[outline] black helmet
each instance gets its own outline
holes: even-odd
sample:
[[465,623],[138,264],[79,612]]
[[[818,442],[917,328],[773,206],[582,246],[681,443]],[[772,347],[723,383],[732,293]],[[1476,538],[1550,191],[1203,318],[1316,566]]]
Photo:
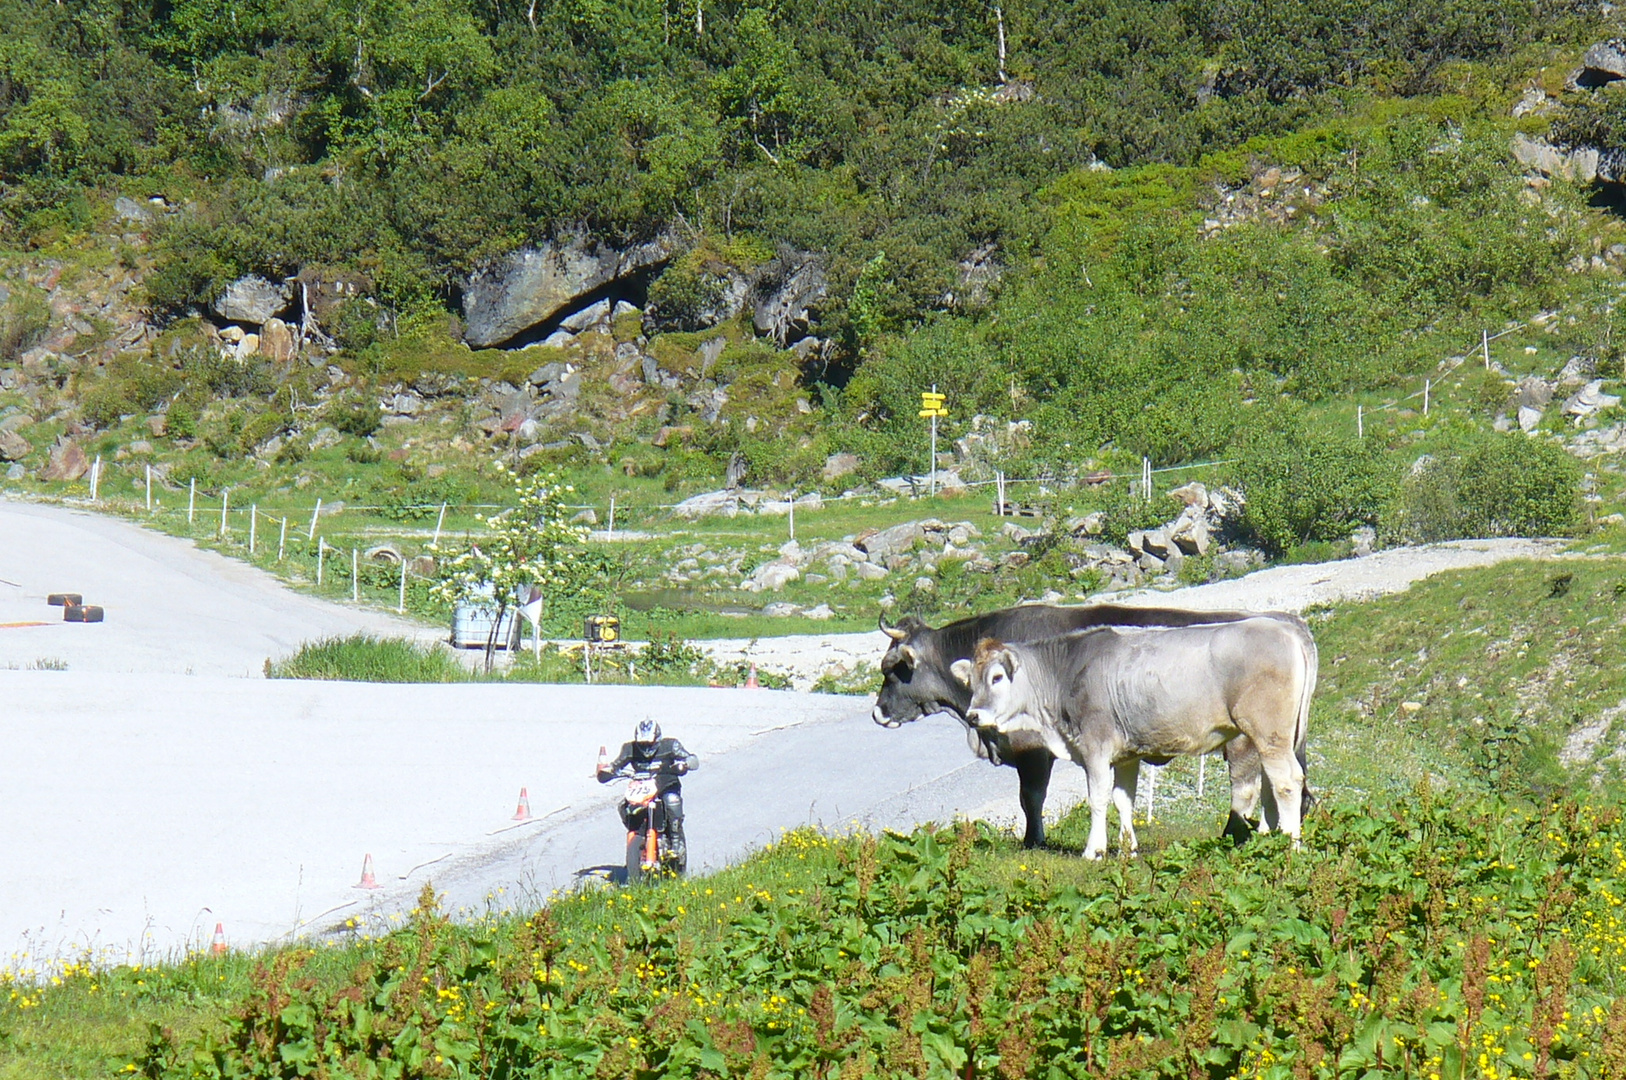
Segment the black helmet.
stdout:
[[637,724],[633,741],[638,744],[653,744],[661,740],[661,729],[658,723],[647,717]]

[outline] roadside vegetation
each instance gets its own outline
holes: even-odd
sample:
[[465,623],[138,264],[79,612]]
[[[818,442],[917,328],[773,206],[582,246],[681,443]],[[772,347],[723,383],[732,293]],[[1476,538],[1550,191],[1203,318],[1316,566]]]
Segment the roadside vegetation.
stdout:
[[[975,825],[877,837],[792,832],[743,865],[710,877],[560,899],[537,911],[452,923],[427,888],[407,926],[352,929],[335,941],[254,958],[197,956],[153,970],[73,968],[51,987],[14,986],[0,1009],[0,1068],[8,1078],[131,1071],[154,1077],[376,1076],[1030,1076],[1611,1076],[1626,1063],[1626,1014],[1616,987],[1626,956],[1616,885],[1624,865],[1621,810],[1611,800],[1561,798],[1540,808],[1422,786],[1407,798],[1330,805],[1308,819],[1302,854],[1273,837],[1234,851],[1218,840],[1172,840],[1132,861],[1087,865],[1070,852],[1025,853]],[[1077,821],[1057,841],[1076,842]]]

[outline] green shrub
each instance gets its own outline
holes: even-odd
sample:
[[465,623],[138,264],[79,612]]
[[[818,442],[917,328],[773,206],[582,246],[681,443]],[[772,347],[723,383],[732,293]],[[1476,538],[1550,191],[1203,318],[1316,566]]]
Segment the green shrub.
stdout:
[[270,678],[335,680],[377,682],[439,683],[465,681],[471,676],[448,651],[436,646],[421,646],[405,639],[387,639],[358,633],[349,637],[332,637],[304,644],[292,657],[276,662],[266,660],[266,676]]
[[326,410],[327,421],[340,431],[363,439],[374,434],[381,428],[383,415],[377,404],[359,394],[347,394],[334,400]]
[[17,289],[0,308],[0,359],[13,362],[23,352],[32,347],[45,337],[49,327],[50,309],[44,297],[34,289]]
[[181,400],[176,400],[170,404],[166,414],[165,431],[167,436],[176,439],[190,439],[197,436],[197,415],[194,409]]
[[1289,418],[1287,429],[1261,425],[1236,446],[1236,478],[1247,500],[1238,524],[1244,539],[1274,556],[1309,541],[1330,541],[1346,538],[1357,526],[1376,524],[1393,490],[1393,465],[1373,442],[1321,432],[1300,431]]
[[1418,460],[1400,487],[1394,502],[1385,515],[1384,532],[1393,539],[1417,543],[1470,537],[1566,535],[1579,525],[1581,465],[1557,443],[1516,433],[1501,435],[1477,435],[1465,447]]

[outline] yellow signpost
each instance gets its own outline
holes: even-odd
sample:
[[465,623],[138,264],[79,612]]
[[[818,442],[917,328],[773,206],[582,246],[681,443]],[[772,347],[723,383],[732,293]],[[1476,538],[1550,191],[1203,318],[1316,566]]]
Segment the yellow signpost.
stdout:
[[930,432],[930,450],[929,493],[935,496],[935,483],[937,440],[937,421],[939,417],[947,417],[946,395],[938,392],[934,383],[931,392],[921,392],[921,408],[918,415],[923,418],[929,418],[931,423]]

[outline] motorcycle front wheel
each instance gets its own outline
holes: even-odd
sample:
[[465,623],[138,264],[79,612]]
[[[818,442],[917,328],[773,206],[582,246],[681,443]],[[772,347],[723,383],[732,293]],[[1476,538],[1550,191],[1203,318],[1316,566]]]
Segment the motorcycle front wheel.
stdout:
[[629,833],[626,850],[626,884],[635,884],[643,880],[645,873],[643,866],[643,855],[646,842],[644,834],[642,830],[635,832]]

